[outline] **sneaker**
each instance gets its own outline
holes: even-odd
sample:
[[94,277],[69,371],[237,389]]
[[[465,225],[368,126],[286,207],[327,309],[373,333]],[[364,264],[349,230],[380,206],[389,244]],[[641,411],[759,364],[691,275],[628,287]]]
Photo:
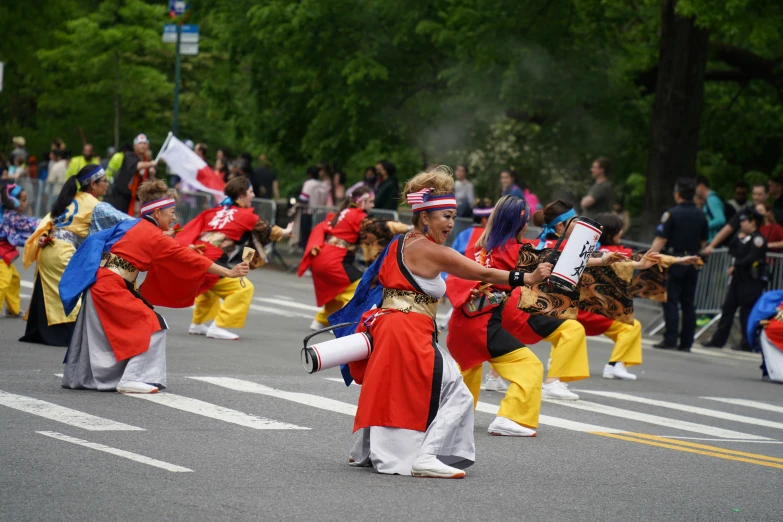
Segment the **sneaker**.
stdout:
[[542,399],[578,400],[579,400],[579,396],[573,392],[569,390],[567,385],[558,380],[548,384],[544,383],[542,387]]
[[142,382],[122,381],[116,387],[117,392],[125,394],[151,394],[156,393],[160,390],[155,386]]
[[636,380],[638,376],[627,371],[625,364],[622,362],[618,362],[613,366],[607,364],[604,369],[604,378],[606,378],[607,373],[607,369],[611,369],[614,378],[622,380]]
[[485,390],[489,391],[504,392],[508,390],[508,384],[500,377],[495,377],[487,376],[482,387]]
[[413,464],[411,471],[411,475],[415,477],[428,478],[460,479],[465,477],[466,473],[462,470],[448,466],[437,459],[436,455],[424,454],[420,454],[416,459]]
[[206,337],[215,339],[226,340],[238,340],[239,336],[217,326],[214,321],[209,327],[206,333]]
[[189,328],[188,333],[191,335],[206,335],[208,330],[208,324],[200,324],[192,323]]
[[493,420],[488,429],[488,433],[492,435],[499,436],[528,437],[536,437],[537,433],[536,431],[523,426],[507,418],[498,416]]
[[323,324],[316,320],[313,320],[309,328],[311,331],[315,331],[323,329],[328,327],[330,325],[326,324],[327,325]]
[[614,368],[615,367],[609,364],[606,364],[604,367],[602,377],[605,379],[615,379]]
[[25,314],[25,312],[21,312],[14,314],[10,312],[6,309],[4,312],[4,317],[7,318],[24,318]]

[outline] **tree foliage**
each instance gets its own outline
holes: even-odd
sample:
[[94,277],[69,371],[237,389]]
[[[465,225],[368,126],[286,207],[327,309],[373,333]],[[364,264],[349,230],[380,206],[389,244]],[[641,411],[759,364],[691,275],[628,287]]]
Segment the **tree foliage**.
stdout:
[[[303,166],[318,161],[336,161],[356,180],[364,167],[386,157],[399,164],[403,178],[430,163],[467,163],[480,185],[493,193],[499,169],[512,165],[541,197],[583,192],[590,181],[586,171],[592,158],[601,155],[613,159],[613,176],[635,211],[640,211],[640,181],[645,177],[658,72],[661,14],[660,0],[432,0],[428,2],[373,0],[193,0],[191,23],[201,24],[200,56],[182,58],[181,137],[268,155],[285,179],[299,179]],[[158,141],[170,130],[173,87],[173,45],[161,43],[162,24],[169,22],[163,0],[51,0],[41,12],[21,3],[0,6],[0,30],[11,37],[0,42],[0,60],[7,62],[5,88],[0,95],[0,140],[21,133],[41,149],[56,135],[78,143],[82,133],[100,148],[114,143],[115,100],[120,108],[120,142],[144,131]],[[749,171],[768,174],[780,163],[783,125],[783,4],[772,0],[678,0],[676,15],[691,19],[708,34],[708,58],[699,128],[698,172],[709,176],[724,195]],[[25,33],[14,20],[36,18]]]

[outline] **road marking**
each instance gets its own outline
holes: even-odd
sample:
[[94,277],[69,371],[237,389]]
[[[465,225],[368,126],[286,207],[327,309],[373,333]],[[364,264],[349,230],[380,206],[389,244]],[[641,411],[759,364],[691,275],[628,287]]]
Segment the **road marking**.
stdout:
[[717,401],[729,404],[744,406],[774,412],[783,413],[783,407],[771,405],[766,403],[751,400],[731,398],[711,397],[700,397],[703,399]]
[[294,299],[292,297],[283,295],[274,295],[273,297],[287,301],[294,301]]
[[543,401],[581,410],[604,414],[621,418],[649,423],[655,425],[668,427],[680,430],[693,432],[721,438],[749,440],[772,440],[768,438],[719,428],[648,414],[633,411],[581,400],[577,401],[570,401],[547,399],[543,399]]
[[[623,433],[625,431],[593,425],[545,415],[539,415],[539,424],[541,424],[575,431],[589,433],[599,432],[610,433]],[[497,415],[499,409],[498,405],[482,402],[478,402],[476,410],[486,413]]]
[[250,309],[275,315],[291,318],[303,318],[312,319],[312,315],[305,314],[297,312],[262,306],[250,304]]
[[[748,463],[781,469],[783,469],[783,464],[779,464],[774,462],[768,462],[767,459],[775,459],[772,457],[768,457],[761,455],[757,455],[755,459],[746,458],[724,453],[724,448],[717,448],[709,446],[693,444],[693,446],[704,448],[710,448],[712,451],[707,451],[693,447],[686,447],[691,445],[689,442],[687,446],[681,441],[677,441],[669,440],[663,437],[659,437],[645,435],[640,438],[634,438],[643,434],[627,433],[622,435],[609,433],[594,432],[595,435],[660,447],[680,451],[715,457],[722,459]],[[659,442],[658,439],[668,442],[669,443]],[[652,437],[654,440],[645,440]]]
[[63,378],[63,374],[61,373],[55,373],[54,375],[59,378]]
[[226,377],[188,377],[188,378],[216,385],[236,391],[259,394],[283,399],[313,407],[348,415],[355,416],[357,407],[355,405],[319,396],[310,394],[286,391],[273,388],[250,381]]
[[758,444],[783,444],[783,441],[772,440],[762,441],[752,440],[754,441],[744,440],[721,439],[711,438],[689,437],[678,436],[674,436],[666,435],[665,437],[668,439],[679,439],[686,440],[703,441],[724,442],[728,443],[732,442],[736,442]]
[[281,299],[269,298],[257,297],[253,299],[260,302],[284,306],[287,307],[315,312],[319,311],[321,307],[299,303]]
[[680,440],[671,440],[667,437],[656,436],[654,435],[631,432],[628,432],[627,435],[647,439],[683,446],[699,448],[719,453],[723,453],[733,455],[753,458],[759,460],[765,460],[774,462],[783,463],[783,458],[769,456],[728,449],[714,446],[706,445]]
[[[344,379],[340,378],[334,378],[324,377],[325,380],[327,380],[340,383],[342,384],[346,384],[345,383]],[[352,382],[350,386],[359,386],[354,382]]]
[[90,431],[144,431],[144,428],[129,425],[96,416],[41,400],[0,391],[0,405],[49,419],[58,422],[81,428]]
[[127,451],[88,441],[65,435],[57,432],[41,431],[37,431],[36,433],[49,437],[93,449],[125,458],[137,462],[166,470],[172,472],[192,472],[193,470],[183,467]]
[[200,400],[164,392],[153,394],[124,394],[126,396],[145,400],[176,409],[230,423],[255,429],[286,430],[310,430],[308,428],[276,421],[205,402]]
[[778,429],[783,429],[783,423],[728,413],[715,410],[692,406],[671,402],[645,398],[628,394],[612,392],[589,390],[574,390],[583,393],[587,393],[622,400],[666,408],[727,420],[748,424],[773,428]]
[[26,288],[33,289],[34,287],[34,283],[30,281],[22,280],[20,281],[20,285],[22,288]]

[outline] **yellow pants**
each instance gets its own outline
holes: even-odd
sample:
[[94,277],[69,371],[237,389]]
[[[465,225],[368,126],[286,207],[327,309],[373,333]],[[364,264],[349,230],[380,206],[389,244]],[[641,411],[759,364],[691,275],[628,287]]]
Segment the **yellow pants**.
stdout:
[[550,355],[551,359],[547,376],[549,378],[556,378],[564,382],[586,379],[590,377],[587,349],[586,336],[584,328],[577,320],[566,320],[550,335],[544,339],[552,344]]
[[252,300],[254,291],[254,286],[248,278],[244,279],[245,287],[243,288],[238,278],[221,278],[210,290],[196,297],[192,322],[196,324],[203,324],[214,319],[217,326],[223,328],[243,328],[245,323]]
[[622,362],[627,366],[641,365],[642,361],[642,327],[639,321],[635,320],[632,326],[618,321],[614,321],[608,330],[603,334],[615,342],[615,346],[610,357],[609,362]]
[[[509,388],[500,405],[498,416],[507,418],[523,426],[533,429],[537,429],[541,405],[542,382],[543,376],[543,365],[534,353],[525,346],[500,357],[493,358],[489,362],[502,378],[510,382]],[[463,379],[474,398],[474,408],[478,401],[482,376],[482,363],[462,372]]]
[[314,320],[316,321],[325,327],[329,326],[328,316],[344,307],[353,297],[360,280],[357,280],[344,289],[339,295],[332,300],[326,303],[316,315]]
[[13,265],[9,266],[4,261],[0,260],[0,308],[2,308],[2,304],[5,303],[8,313],[12,315],[17,315],[20,313],[21,303],[20,293],[21,287],[20,277],[17,270]]

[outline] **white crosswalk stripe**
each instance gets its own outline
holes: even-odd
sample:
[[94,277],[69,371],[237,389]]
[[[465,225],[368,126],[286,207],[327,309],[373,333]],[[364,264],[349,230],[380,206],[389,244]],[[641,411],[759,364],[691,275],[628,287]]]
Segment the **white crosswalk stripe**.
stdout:
[[0,390],[0,405],[58,422],[90,431],[144,431],[144,428],[137,427],[96,416],[76,410],[41,400],[6,392]]
[[255,429],[274,430],[309,430],[310,428],[298,426],[261,417],[187,397],[166,392],[152,394],[129,394],[125,396],[149,401],[155,403],[191,413],[234,424]]
[[321,309],[316,306],[299,303],[299,302],[273,298],[255,297],[254,300],[255,301],[277,305],[286,307],[299,309],[313,312],[317,312]]
[[783,429],[783,423],[728,413],[720,411],[675,403],[671,402],[645,398],[633,395],[620,393],[590,390],[575,390],[581,393],[585,393],[634,402],[682,411],[690,413],[743,423],[779,429]]
[[744,406],[751,408],[753,408],[780,413],[783,413],[783,407],[771,405],[769,404],[751,400],[732,398],[708,397],[700,397],[704,399],[722,402],[729,404]]
[[62,434],[57,432],[43,431],[38,431],[36,433],[59,440],[82,446],[118,456],[140,463],[163,469],[172,472],[192,472],[193,470],[131,452],[84,440]]

